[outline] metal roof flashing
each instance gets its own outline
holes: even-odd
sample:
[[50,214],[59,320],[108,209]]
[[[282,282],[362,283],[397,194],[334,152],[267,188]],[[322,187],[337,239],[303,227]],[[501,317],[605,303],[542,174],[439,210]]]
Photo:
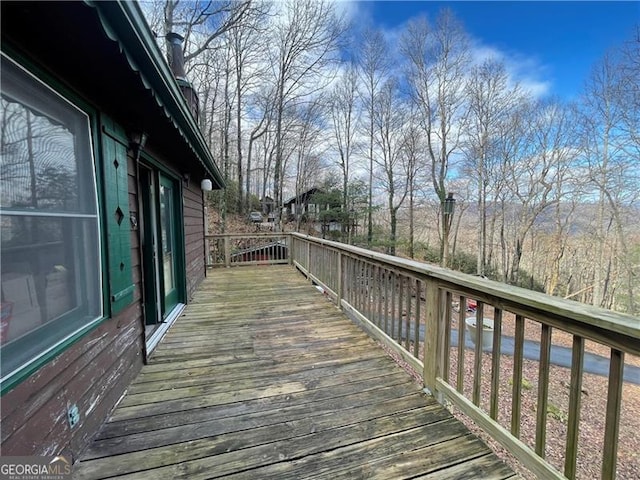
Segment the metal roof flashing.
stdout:
[[105,1],[84,0],[85,4],[96,9],[105,33],[110,39],[118,43],[131,68],[139,74],[144,85],[152,94],[156,102],[163,110],[187,145],[212,178],[215,187],[224,188],[224,179],[209,149],[194,117],[169,66],[166,62],[137,2],[123,1]]

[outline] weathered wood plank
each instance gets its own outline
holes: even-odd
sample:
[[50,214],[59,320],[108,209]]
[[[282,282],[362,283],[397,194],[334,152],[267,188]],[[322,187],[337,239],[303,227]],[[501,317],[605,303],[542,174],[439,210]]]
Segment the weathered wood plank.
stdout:
[[[487,472],[504,472],[488,478],[504,478],[512,473],[459,422],[429,396],[368,337],[321,294],[288,267],[219,269],[211,273],[194,296],[194,300],[158,347],[150,364],[146,365],[100,433],[76,466],[73,478],[212,478],[229,475],[239,478],[360,478],[364,465],[374,460],[378,478],[425,475],[469,462],[469,469],[485,467]],[[368,312],[376,309],[371,304],[371,276],[377,273],[371,266],[344,260],[356,267],[344,269],[345,278],[352,274],[357,290],[345,283],[345,293]],[[407,286],[406,299],[391,307],[401,329],[402,307],[411,316],[411,292]],[[374,299],[382,308],[382,300]]]
[[423,396],[421,392],[416,392],[414,385],[408,382],[381,387],[377,386],[355,393],[346,385],[328,389],[319,389],[285,396],[231,403],[202,408],[122,421],[112,421],[106,425],[96,440],[128,435],[136,433],[199,423],[211,420],[241,416],[262,415],[266,412],[278,411],[290,418],[295,418],[300,415],[306,415],[312,412],[321,413],[392,400],[405,399],[409,397],[420,398],[423,405],[432,405],[433,399]]
[[[466,430],[441,409],[436,408],[433,412],[417,409],[327,429],[315,425],[313,420],[303,420],[297,424],[280,423],[273,428],[259,428],[251,430],[251,436],[243,432],[212,437],[197,442],[189,442],[143,451],[127,462],[124,455],[120,455],[117,462],[90,461],[81,463],[76,479],[102,478],[107,467],[106,476],[120,475],[124,478],[137,478],[124,474],[129,469],[150,475],[155,479],[198,479],[213,478],[283,461],[296,459],[350,445],[378,441],[377,443],[390,444],[387,437],[396,433],[395,441],[402,442],[405,433],[412,446],[433,442],[435,438],[446,439],[464,435]],[[416,427],[406,431],[407,423]],[[147,471],[153,467],[153,474]]]

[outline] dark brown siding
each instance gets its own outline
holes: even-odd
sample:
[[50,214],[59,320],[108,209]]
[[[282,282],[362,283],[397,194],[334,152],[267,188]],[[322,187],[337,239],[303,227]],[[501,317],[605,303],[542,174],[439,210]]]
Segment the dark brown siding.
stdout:
[[[1,455],[46,455],[65,454],[75,459],[97,431],[142,365],[143,336],[140,285],[140,257],[138,231],[131,231],[132,257],[132,276],[136,286],[133,303],[115,317],[106,320],[88,334],[2,397],[1,402]],[[131,213],[137,214],[138,208],[134,161],[129,157],[129,207]],[[80,423],[71,430],[67,420],[67,409],[74,404],[78,406],[81,416]]]
[[183,188],[183,201],[185,244],[186,277],[187,289],[187,296],[189,300],[205,276],[204,253],[204,231],[203,208],[203,198],[199,183],[192,180]]

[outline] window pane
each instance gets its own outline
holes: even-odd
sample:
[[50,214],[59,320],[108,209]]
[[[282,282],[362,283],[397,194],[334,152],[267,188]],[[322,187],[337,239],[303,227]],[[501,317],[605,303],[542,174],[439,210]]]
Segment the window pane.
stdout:
[[2,97],[0,107],[0,208],[87,213],[95,213],[95,198],[92,162],[77,162],[78,159],[90,160],[91,154],[86,115],[68,103],[59,100],[53,104],[46,97],[47,91],[32,77],[24,77],[25,73],[3,58],[2,67]]
[[2,55],[2,97],[0,107],[0,240],[2,261],[0,265],[0,365],[2,378],[53,348],[67,337],[102,316],[101,264],[94,167],[88,116]]
[[[101,315],[99,263],[84,261],[95,257],[97,232],[95,220],[74,218],[50,218],[3,216],[1,220],[2,272],[1,277],[2,307],[2,373],[7,373],[10,366],[16,367],[26,362],[40,350],[80,328],[90,320]],[[22,343],[22,347],[8,358],[4,351],[13,344]],[[56,331],[38,338],[38,331],[48,326]]]

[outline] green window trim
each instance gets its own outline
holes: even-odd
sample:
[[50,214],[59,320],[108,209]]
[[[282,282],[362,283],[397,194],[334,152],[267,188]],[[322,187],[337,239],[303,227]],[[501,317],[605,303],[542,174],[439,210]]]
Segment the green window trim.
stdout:
[[30,362],[22,366],[5,379],[3,381],[0,387],[0,397],[10,391],[42,368],[59,355],[65,351],[79,340],[102,324],[107,318],[104,317],[96,319],[54,345]]

